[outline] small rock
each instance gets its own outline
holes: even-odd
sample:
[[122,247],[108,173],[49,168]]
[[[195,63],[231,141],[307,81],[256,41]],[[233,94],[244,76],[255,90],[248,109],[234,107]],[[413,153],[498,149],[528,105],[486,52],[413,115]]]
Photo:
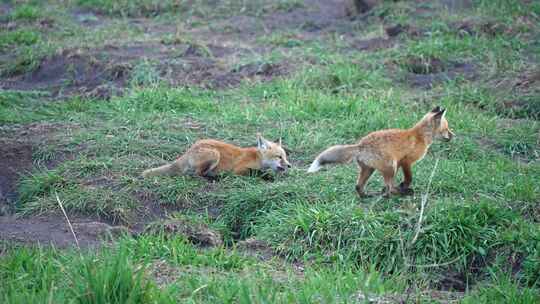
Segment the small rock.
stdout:
[[162,232],[170,234],[178,234],[183,235],[191,242],[197,245],[214,247],[215,246],[220,246],[223,244],[222,237],[220,233],[211,229],[206,225],[202,223],[196,223],[183,219],[173,219],[151,224],[145,229],[145,232],[154,233],[158,233]]
[[398,35],[404,31],[408,29],[408,25],[404,25],[398,24],[397,25],[391,26],[385,28],[385,31],[389,37],[394,37]]

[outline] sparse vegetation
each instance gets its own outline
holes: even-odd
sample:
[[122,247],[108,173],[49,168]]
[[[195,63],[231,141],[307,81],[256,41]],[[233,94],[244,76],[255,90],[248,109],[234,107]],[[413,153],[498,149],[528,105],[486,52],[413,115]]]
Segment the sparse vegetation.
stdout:
[[[539,64],[540,7],[535,1],[384,1],[361,15],[348,16],[333,1],[165,1],[54,0],[11,2],[2,5],[0,44],[0,213],[16,212],[0,219],[0,303],[216,303],[392,303],[396,302],[531,303],[540,302],[540,219]],[[304,169],[318,152],[333,144],[351,143],[369,132],[380,129],[409,127],[435,104],[448,108],[447,118],[457,137],[451,143],[435,142],[424,159],[414,169],[415,196],[384,199],[379,196],[360,199],[355,194],[356,169],[351,164],[307,176]],[[189,177],[140,178],[142,170],[171,161],[199,138],[216,138],[243,146],[254,145],[257,131],[269,139],[282,138],[294,167],[286,174],[268,177],[223,175],[212,181]],[[87,221],[125,226],[137,236],[125,234],[96,248],[78,250],[36,245],[32,235],[49,235],[53,245],[57,237],[72,239],[71,231],[58,224],[64,220],[59,203],[76,225]],[[199,242],[194,236],[199,228],[222,241]],[[368,192],[378,192],[384,183],[377,174],[367,185]],[[36,221],[16,230],[6,225],[27,219]],[[420,220],[422,197],[428,200]],[[77,233],[83,239],[99,233]],[[427,192],[431,172],[435,175]]]

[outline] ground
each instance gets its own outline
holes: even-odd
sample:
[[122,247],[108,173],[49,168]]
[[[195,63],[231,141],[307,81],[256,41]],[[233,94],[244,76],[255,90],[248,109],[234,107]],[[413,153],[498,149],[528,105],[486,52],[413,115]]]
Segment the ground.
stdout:
[[[540,299],[540,124],[540,18],[540,5],[534,1],[518,0],[476,1],[228,0],[161,1],[55,0],[47,1],[5,1],[0,4],[0,260],[1,298],[6,303],[45,301],[61,302],[188,302],[297,303],[362,302],[375,303],[418,302],[500,302],[537,303]],[[437,104],[448,109],[447,119],[456,136],[452,143],[435,142],[424,159],[413,168],[415,196],[358,198],[354,192],[357,170],[353,165],[336,167],[311,175],[304,173],[316,154],[332,144],[352,143],[373,130],[409,127]],[[141,178],[141,171],[171,161],[199,138],[215,138],[243,146],[254,145],[257,131],[272,139],[282,138],[294,168],[266,179],[257,175],[242,177],[225,174],[215,180],[187,177]],[[376,174],[366,187],[376,193],[382,186],[382,178]]]

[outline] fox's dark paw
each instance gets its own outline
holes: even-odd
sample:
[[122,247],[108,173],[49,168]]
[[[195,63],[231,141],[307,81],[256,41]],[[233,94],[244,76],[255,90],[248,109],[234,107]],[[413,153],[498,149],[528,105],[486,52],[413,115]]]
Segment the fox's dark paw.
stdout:
[[402,182],[401,184],[400,182],[399,188],[400,194],[405,195],[412,195],[414,194],[414,190],[408,186],[407,186]]
[[371,196],[367,194],[368,193],[362,192],[358,192],[357,190],[358,197],[361,198],[366,198]]
[[214,183],[219,181],[220,180],[220,176],[214,175],[205,175],[207,176],[202,176],[202,178],[208,182]]
[[414,190],[411,188],[403,188],[405,189],[400,189],[400,194],[403,195],[414,195]]

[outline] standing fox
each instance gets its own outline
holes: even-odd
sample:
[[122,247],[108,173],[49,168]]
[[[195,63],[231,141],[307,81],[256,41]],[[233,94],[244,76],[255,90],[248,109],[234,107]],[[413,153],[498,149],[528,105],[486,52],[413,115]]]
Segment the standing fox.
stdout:
[[212,177],[221,172],[232,172],[239,175],[245,175],[251,170],[260,170],[271,169],[276,172],[285,171],[292,166],[287,160],[286,154],[281,144],[281,138],[277,143],[271,142],[265,139],[259,134],[257,134],[257,147],[253,147],[243,148],[216,140],[208,139],[197,141],[181,156],[175,162],[155,168],[147,170],[142,173],[143,177],[162,175],[196,175],[204,177]]
[[[337,145],[329,148],[321,153],[310,166],[307,172],[317,172],[323,165],[337,163],[341,164],[350,162],[354,159],[358,164],[360,171],[357,181],[356,190],[361,197],[365,196],[364,188],[367,181],[376,169],[383,175],[385,186],[383,195],[388,196],[395,193],[412,194],[413,190],[410,186],[412,182],[412,173],[411,168],[414,163],[422,159],[435,138],[441,138],[449,142],[454,135],[450,129],[445,118],[446,110],[437,106],[410,129],[403,130],[399,129],[390,129],[373,132],[362,138],[356,145]],[[397,190],[394,184],[394,177],[401,166],[404,176],[404,180]]]

